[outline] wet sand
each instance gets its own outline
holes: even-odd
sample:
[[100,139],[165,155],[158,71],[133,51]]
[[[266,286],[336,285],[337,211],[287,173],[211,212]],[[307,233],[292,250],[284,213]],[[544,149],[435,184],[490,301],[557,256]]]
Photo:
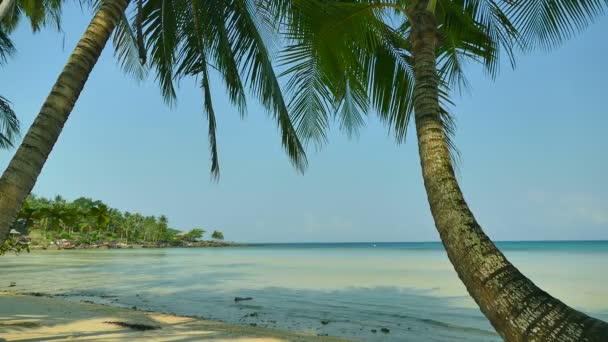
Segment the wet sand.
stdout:
[[277,330],[219,322],[152,312],[146,312],[97,304],[75,302],[54,298],[23,295],[7,292],[0,292],[0,341],[60,341],[64,340],[85,341],[165,341],[227,341],[268,342],[291,341],[347,341],[337,338],[309,335]]

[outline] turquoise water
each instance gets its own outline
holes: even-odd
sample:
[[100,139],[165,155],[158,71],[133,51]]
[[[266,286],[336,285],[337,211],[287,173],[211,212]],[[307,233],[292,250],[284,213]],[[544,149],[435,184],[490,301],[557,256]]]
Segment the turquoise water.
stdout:
[[[38,251],[17,256],[0,257],[0,278],[4,282],[16,281],[15,290],[25,292],[47,292],[73,300],[91,300],[107,304],[196,316],[223,321],[341,336],[369,341],[494,341],[500,340],[468,295],[454,272],[440,243],[371,243],[338,244],[263,244],[237,248]],[[541,287],[567,303],[594,316],[608,321],[608,242],[504,242],[498,244],[512,262]],[[235,302],[235,296],[253,297],[253,301]],[[379,331],[384,327],[391,330],[387,335]]]

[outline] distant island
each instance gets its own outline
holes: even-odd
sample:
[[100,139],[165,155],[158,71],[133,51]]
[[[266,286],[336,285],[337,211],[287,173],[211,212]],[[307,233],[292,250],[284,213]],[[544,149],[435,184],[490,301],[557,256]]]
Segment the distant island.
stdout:
[[0,247],[0,254],[9,251],[16,252],[33,249],[78,249],[101,248],[160,248],[183,247],[229,247],[237,244],[224,241],[224,234],[218,230],[211,231],[211,240],[204,240],[206,229],[196,228],[186,231],[169,227],[169,221],[165,215],[155,216],[147,216],[110,207],[101,201],[85,197],[80,197],[71,202],[60,196],[51,199],[31,194],[26,200],[10,233],[10,238]]

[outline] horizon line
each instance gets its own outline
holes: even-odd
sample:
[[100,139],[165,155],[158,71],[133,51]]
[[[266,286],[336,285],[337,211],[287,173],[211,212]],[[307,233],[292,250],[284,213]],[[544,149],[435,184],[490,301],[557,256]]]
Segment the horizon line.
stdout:
[[[442,243],[442,240],[435,240],[433,241],[331,241],[315,242],[311,241],[299,242],[244,242],[242,243],[257,244],[323,244],[340,243],[347,244],[374,243],[378,243],[382,244],[387,243]],[[608,238],[604,239],[565,239],[543,240],[492,240],[492,242],[497,243],[524,242],[608,242]]]

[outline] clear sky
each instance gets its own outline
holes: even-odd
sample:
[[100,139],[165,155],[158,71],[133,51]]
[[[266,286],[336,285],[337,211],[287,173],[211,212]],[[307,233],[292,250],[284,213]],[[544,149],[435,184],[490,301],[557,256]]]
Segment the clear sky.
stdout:
[[[350,140],[334,129],[328,145],[320,151],[309,150],[310,167],[303,176],[293,169],[281,148],[276,124],[251,100],[246,120],[240,120],[237,111],[229,105],[222,87],[215,81],[214,97],[219,127],[218,137],[222,175],[219,183],[211,182],[205,118],[203,114],[201,91],[193,81],[180,84],[178,105],[171,109],[163,104],[153,78],[140,84],[119,71],[109,45],[93,72],[33,191],[46,197],[60,194],[69,199],[84,196],[100,199],[117,208],[150,215],[167,214],[171,226],[185,230],[197,227],[223,230],[228,240],[255,242],[380,241],[438,241],[427,203],[413,134],[404,145],[396,145],[384,126],[372,115],[358,138]],[[605,63],[608,45],[603,43],[608,29],[608,18],[604,17],[582,34],[555,51],[520,57],[515,72],[506,65],[496,81],[489,80],[478,67],[470,66],[471,91],[455,97],[458,128],[456,142],[463,156],[459,177],[468,202],[487,233],[495,240],[608,239],[608,141],[607,137],[608,113],[606,106],[608,67]],[[0,93],[12,101],[26,131],[92,15],[75,5],[65,8],[64,35],[50,30],[34,35],[25,24],[12,37],[19,53],[0,71]],[[4,169],[15,150],[0,151],[0,167]]]

